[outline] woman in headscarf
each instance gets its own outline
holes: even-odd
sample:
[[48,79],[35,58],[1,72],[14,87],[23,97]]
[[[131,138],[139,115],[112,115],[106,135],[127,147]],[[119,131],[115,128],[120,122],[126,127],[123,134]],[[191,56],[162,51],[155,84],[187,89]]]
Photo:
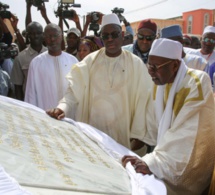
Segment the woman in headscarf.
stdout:
[[78,50],[78,57],[80,61],[86,56],[90,53],[94,52],[94,51],[98,50],[103,47],[103,44],[99,37],[93,36],[87,36],[83,37],[80,41],[80,42]]

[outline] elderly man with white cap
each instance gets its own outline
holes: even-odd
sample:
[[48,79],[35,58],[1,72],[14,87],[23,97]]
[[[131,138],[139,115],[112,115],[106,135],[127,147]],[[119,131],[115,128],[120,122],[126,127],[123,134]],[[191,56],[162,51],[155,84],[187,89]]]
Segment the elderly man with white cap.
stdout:
[[209,63],[209,65],[210,65],[215,62],[215,53],[214,49],[215,45],[215,27],[213,26],[206,26],[203,32],[201,42],[201,48],[196,50],[194,49],[186,48],[185,52],[188,53],[195,54],[201,56],[206,59]]
[[152,173],[160,179],[164,180],[167,186],[168,194],[175,195],[173,194],[182,195],[201,194],[209,185],[214,165],[215,131],[215,109],[212,89],[209,76],[203,71],[187,68],[181,57],[182,46],[179,42],[163,38],[154,41],[149,54],[148,71],[155,85],[153,89],[147,106],[146,119],[147,132],[142,141],[150,145],[155,145],[154,151],[140,158],[129,156],[124,156],[122,160],[123,165],[126,166],[127,162],[131,162],[137,172],[145,174],[150,174]]
[[140,58],[127,51],[121,49],[123,41],[122,32],[119,19],[116,14],[103,15],[101,27],[101,38],[104,44],[103,48],[88,55],[80,62],[73,66],[72,71],[66,76],[70,84],[64,97],[60,102],[57,108],[46,111],[49,115],[55,118],[60,119],[66,116],[78,121],[84,122],[93,126],[99,129],[114,139],[119,143],[128,148],[135,150],[137,145],[142,143],[141,140],[144,136],[144,131],[143,131],[145,123],[144,119],[145,105],[146,107],[148,89],[152,86],[152,82],[146,68]]

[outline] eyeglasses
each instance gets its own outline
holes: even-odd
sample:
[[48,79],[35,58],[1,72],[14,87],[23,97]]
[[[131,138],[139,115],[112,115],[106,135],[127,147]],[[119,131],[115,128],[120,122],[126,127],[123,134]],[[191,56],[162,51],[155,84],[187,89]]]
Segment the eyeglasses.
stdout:
[[206,43],[208,43],[215,44],[215,40],[210,38],[204,38],[202,41]]
[[154,35],[142,35],[137,33],[137,38],[140,40],[144,40],[144,39],[148,41],[150,41],[154,40],[156,36]]
[[43,36],[47,39],[52,39],[52,38],[56,39],[62,35],[63,34],[54,34],[52,35],[45,35]]
[[111,33],[101,34],[101,39],[103,40],[107,40],[111,37],[113,39],[119,38],[120,37],[120,33],[122,32],[113,32]]
[[150,69],[154,71],[155,72],[159,71],[157,70],[164,66],[168,64],[174,60],[169,60],[171,61],[168,61],[162,64],[158,65],[152,65],[148,63],[146,64],[148,69]]

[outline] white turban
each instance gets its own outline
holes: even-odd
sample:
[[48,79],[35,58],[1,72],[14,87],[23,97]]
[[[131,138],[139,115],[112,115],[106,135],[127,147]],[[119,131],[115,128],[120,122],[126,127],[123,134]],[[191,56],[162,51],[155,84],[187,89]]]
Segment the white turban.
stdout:
[[215,33],[215,27],[213,26],[207,26],[204,28],[203,35],[206,33]]
[[115,13],[111,13],[113,14],[108,14],[103,16],[102,19],[101,27],[102,29],[105,25],[112,24],[116,24],[120,26],[121,26],[120,21],[118,17]]
[[176,59],[181,60],[182,58],[182,44],[177,41],[170,40],[165,38],[161,38],[154,40],[154,41],[152,45],[151,49],[149,53],[149,55],[157,56],[172,59]]

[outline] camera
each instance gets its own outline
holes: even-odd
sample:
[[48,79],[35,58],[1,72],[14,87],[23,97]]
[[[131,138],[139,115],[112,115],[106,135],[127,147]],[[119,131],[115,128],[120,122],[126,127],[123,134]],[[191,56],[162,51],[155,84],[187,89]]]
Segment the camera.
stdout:
[[124,19],[124,16],[123,18],[122,13],[124,13],[124,9],[122,8],[115,7],[112,11],[111,9],[112,13],[115,13],[118,17],[121,23]]
[[14,58],[14,57],[18,55],[18,50],[14,48],[9,48],[8,45],[3,42],[0,42],[0,59]]
[[59,3],[57,11],[54,11],[54,12],[56,16],[57,17],[62,16],[63,19],[70,19],[74,17],[74,10],[68,10],[69,7],[81,7],[81,5],[79,4],[74,4],[74,0],[61,0],[61,3]]
[[97,23],[99,19],[99,14],[98,13],[94,11],[95,12],[91,12],[90,14],[91,18],[91,22],[89,26],[89,30],[98,31],[99,29],[99,24]]
[[9,5],[5,4],[4,4],[0,2],[0,17],[4,19],[10,19],[11,17],[11,12],[6,10],[9,9]]
[[74,11],[72,10],[63,10],[62,13],[62,17],[66,19],[67,18],[73,18],[74,16]]

